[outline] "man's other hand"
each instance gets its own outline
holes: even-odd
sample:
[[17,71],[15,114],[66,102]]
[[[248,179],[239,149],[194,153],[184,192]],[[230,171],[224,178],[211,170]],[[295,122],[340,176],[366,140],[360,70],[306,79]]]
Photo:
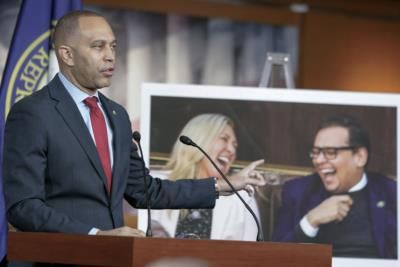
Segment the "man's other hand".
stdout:
[[323,224],[329,223],[334,221],[339,222],[343,220],[347,215],[350,210],[351,206],[353,202],[350,196],[346,195],[337,195],[329,198],[325,200],[320,204],[316,207],[307,213],[306,217],[308,221],[312,226],[316,228]]

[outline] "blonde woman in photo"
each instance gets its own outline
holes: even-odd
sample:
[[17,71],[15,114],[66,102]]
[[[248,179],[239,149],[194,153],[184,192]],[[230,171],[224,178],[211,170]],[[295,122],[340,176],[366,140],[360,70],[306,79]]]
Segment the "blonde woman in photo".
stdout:
[[[166,210],[152,210],[152,216],[155,236],[161,236],[181,238],[191,238],[237,240],[255,241],[257,236],[257,226],[253,218],[235,194],[227,196],[219,196],[213,209]],[[222,114],[201,114],[191,119],[179,134],[188,136],[208,153],[224,175],[228,176],[231,167],[236,158],[238,144],[232,120]],[[195,179],[202,179],[199,177],[214,177],[222,179],[219,173],[202,153],[195,148],[182,144],[178,139],[174,145],[170,158],[165,168],[165,179],[176,180],[182,177],[191,177]],[[250,193],[243,190],[238,192],[259,218],[259,213],[256,201],[251,192],[251,188],[247,188]],[[254,169],[265,160],[258,160],[241,170],[237,175],[245,177],[250,175],[260,177],[261,175]]]

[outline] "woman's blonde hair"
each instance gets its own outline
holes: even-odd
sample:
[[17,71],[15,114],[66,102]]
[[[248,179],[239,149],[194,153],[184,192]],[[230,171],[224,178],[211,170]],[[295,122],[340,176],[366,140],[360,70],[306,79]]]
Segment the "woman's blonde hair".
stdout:
[[[188,136],[208,153],[214,142],[228,124],[233,129],[234,125],[231,119],[221,114],[202,114],[194,117],[185,125],[180,134]],[[168,179],[175,180],[185,178],[197,178],[199,162],[204,158],[203,154],[194,147],[183,144],[178,140],[177,140],[174,145],[170,158],[166,165],[166,169],[171,171]]]

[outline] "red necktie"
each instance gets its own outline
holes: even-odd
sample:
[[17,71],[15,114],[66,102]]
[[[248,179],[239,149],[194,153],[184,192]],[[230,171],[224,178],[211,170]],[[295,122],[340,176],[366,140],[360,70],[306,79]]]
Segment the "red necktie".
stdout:
[[108,143],[107,131],[106,124],[104,116],[97,103],[97,97],[93,96],[94,97],[89,97],[84,100],[84,103],[89,107],[90,111],[90,117],[94,136],[97,150],[103,167],[103,169],[107,178],[107,188],[109,193],[111,192],[112,170],[111,171],[110,155]]

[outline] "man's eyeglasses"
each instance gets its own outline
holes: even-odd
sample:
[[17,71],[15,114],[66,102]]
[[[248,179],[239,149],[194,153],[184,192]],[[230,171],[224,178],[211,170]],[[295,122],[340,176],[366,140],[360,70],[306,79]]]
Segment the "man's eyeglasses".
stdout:
[[323,156],[328,160],[334,160],[337,156],[338,152],[344,150],[353,150],[357,148],[354,146],[344,146],[340,147],[313,147],[309,153],[310,158],[313,159],[317,158],[322,151]]

